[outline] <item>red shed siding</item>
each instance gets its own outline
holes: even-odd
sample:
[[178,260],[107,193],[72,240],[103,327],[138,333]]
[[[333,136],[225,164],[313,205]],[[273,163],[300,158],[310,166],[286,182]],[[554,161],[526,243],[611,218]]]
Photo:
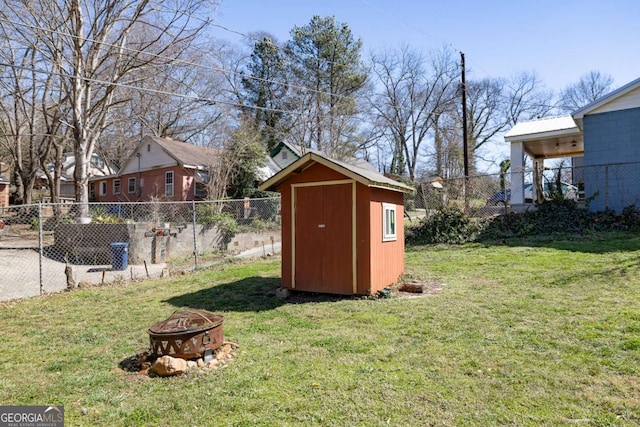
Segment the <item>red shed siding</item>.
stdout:
[[[395,283],[404,271],[403,194],[395,191],[371,188],[355,182],[355,236],[351,227],[353,207],[352,203],[353,193],[349,198],[348,186],[353,191],[353,184],[339,183],[350,178],[320,164],[314,164],[301,173],[293,173],[283,182],[279,189],[282,199],[282,288],[345,294],[370,294]],[[296,259],[294,237],[304,243],[306,238],[319,241],[328,235],[309,237],[305,233],[317,233],[318,211],[324,209],[321,200],[329,204],[330,217],[342,219],[342,228],[333,232],[343,237],[332,236],[336,247],[329,244],[308,245],[303,252],[296,251],[299,255],[304,253],[305,260]],[[382,202],[396,204],[397,240],[389,242],[382,242]],[[321,276],[324,270],[331,269],[330,283],[304,283],[309,278],[295,279],[295,267],[308,269],[310,277]],[[298,216],[294,219],[292,201],[294,192],[310,188],[315,190],[304,190],[297,206]],[[313,252],[320,249],[331,252],[330,261],[323,261]],[[306,230],[291,230],[295,219],[297,229],[300,221],[311,221]],[[353,275],[355,269],[355,289],[345,286],[345,278]],[[354,263],[350,251],[355,244],[356,257]]]
[[296,288],[317,292],[326,292],[338,294],[354,294],[354,280],[353,215],[352,204],[355,182],[342,180],[337,183],[333,181],[293,187],[296,201],[294,242],[295,270],[294,284]]
[[292,211],[291,207],[292,193],[292,189],[288,181],[280,187],[281,197],[281,249],[282,253],[281,270],[281,286],[284,288],[291,289],[293,284],[292,275],[292,270],[293,266],[292,261],[292,227]]
[[[404,271],[404,225],[403,194],[379,189],[372,189],[372,194],[370,200],[370,212],[371,222],[370,226],[371,246],[371,269],[371,294],[385,287],[396,283]],[[397,240],[383,242],[382,214],[383,215],[382,203],[396,204],[396,224]]]
[[371,293],[371,266],[372,262],[371,255],[370,235],[369,232],[371,221],[369,213],[369,201],[371,192],[370,188],[358,182],[357,187],[357,203],[356,228],[357,232],[356,236],[357,244],[357,294],[366,295]]
[[[282,287],[285,288],[318,292],[344,293],[353,294],[353,288],[352,283],[345,291],[344,277],[351,275],[353,270],[352,263],[344,259],[345,247],[338,247],[339,240],[325,242],[324,249],[335,254],[342,253],[342,257],[329,256],[322,262],[325,264],[324,269],[332,270],[331,275],[325,273],[327,281],[334,277],[339,281],[332,284],[328,282],[321,286],[311,283],[302,283],[294,279],[296,266],[295,243],[292,239],[294,233],[291,227],[293,222],[292,213],[292,186],[299,184],[309,184],[326,187],[326,198],[329,211],[333,211],[331,189],[334,185],[325,185],[337,181],[342,181],[349,178],[331,169],[319,164],[314,164],[301,173],[292,175],[282,183],[280,188],[282,204]],[[303,263],[302,268],[310,266],[318,260],[309,253]],[[345,214],[344,210],[329,212],[329,217],[339,217]],[[316,206],[306,206],[302,203],[297,205],[299,210],[315,210]],[[351,215],[344,219],[349,227],[347,233],[351,234]],[[313,212],[302,212],[302,215],[310,216]],[[346,229],[342,229],[339,233],[344,234]],[[351,257],[350,247],[347,257]],[[309,249],[318,250],[317,246]],[[312,225],[317,227],[317,223]],[[344,262],[339,263],[339,259]]]

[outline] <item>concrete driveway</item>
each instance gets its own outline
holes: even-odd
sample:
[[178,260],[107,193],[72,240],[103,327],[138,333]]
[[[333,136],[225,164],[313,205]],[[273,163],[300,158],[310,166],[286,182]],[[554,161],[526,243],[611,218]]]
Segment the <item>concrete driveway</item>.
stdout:
[[[0,237],[0,301],[31,297],[43,294],[63,291],[66,287],[65,263],[61,262],[39,255],[37,240],[27,240],[4,235]],[[126,271],[113,271],[110,265],[72,265],[72,276],[76,284],[84,281],[94,284],[108,283],[118,280],[134,280],[161,277],[167,267],[166,263],[154,264],[145,265],[129,265]],[[276,242],[266,247],[256,247],[242,252],[235,256],[242,258],[256,258],[264,256],[270,253],[278,253],[282,250],[280,242]],[[40,288],[42,274],[42,291]]]
[[[38,241],[28,240],[12,237],[0,236],[0,301],[37,296],[43,293],[59,292],[66,289],[65,263],[53,260],[44,256],[40,257],[38,250]],[[76,284],[85,281],[95,284],[108,283],[117,280],[125,280],[160,277],[167,264],[130,265],[125,271],[113,271],[110,265],[72,265],[72,276]],[[42,289],[39,287],[42,280]]]

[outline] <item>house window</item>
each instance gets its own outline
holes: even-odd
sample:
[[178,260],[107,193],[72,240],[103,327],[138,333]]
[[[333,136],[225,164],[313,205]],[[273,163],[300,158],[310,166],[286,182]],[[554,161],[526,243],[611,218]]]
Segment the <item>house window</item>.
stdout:
[[151,150],[151,145],[149,144],[147,144],[147,152],[150,152]]
[[394,241],[397,239],[396,214],[396,205],[392,204],[382,203],[383,211],[383,241]]
[[282,151],[281,153],[282,157],[283,160],[287,160],[288,156],[288,153],[286,151]]
[[99,192],[100,196],[105,196],[107,193],[107,182],[105,181],[101,181],[99,184]]
[[165,196],[168,197],[173,197],[174,195],[174,172],[172,171],[167,171],[165,175]]
[[136,191],[136,178],[134,177],[132,178],[128,178],[128,188],[127,190],[129,194],[135,193]]
[[113,181],[113,194],[120,194],[121,192],[121,180],[119,179],[117,179]]
[[207,193],[207,189],[206,184],[202,183],[196,183],[195,186],[195,196],[203,198],[206,197]]

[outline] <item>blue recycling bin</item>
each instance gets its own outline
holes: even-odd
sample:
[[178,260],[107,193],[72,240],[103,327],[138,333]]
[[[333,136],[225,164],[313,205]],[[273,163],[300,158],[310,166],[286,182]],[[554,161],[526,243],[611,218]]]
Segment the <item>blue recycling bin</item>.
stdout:
[[112,270],[126,270],[128,262],[128,242],[115,242],[110,244],[111,248],[112,258]]

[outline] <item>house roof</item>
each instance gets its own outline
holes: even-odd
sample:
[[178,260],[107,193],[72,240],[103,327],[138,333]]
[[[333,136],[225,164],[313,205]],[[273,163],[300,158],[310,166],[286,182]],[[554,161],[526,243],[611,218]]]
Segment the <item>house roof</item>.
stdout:
[[275,161],[271,156],[267,156],[266,160],[266,164],[262,167],[258,169],[257,176],[260,181],[265,181],[277,173],[282,169]]
[[611,102],[623,96],[636,89],[640,88],[640,78],[639,78],[617,89],[587,105],[572,113],[573,118],[576,120],[580,120],[586,115]]
[[200,168],[204,168],[210,166],[211,162],[210,160],[212,156],[219,154],[218,150],[206,147],[202,147],[168,138],[163,138],[152,136],[145,136],[141,144],[145,142],[145,139],[149,138],[161,146],[164,151],[170,156],[175,159],[178,164],[183,167]]
[[584,152],[584,145],[582,132],[570,114],[561,116],[539,119],[517,123],[514,127],[505,134],[504,138],[507,142],[514,143],[523,143],[525,151],[534,158],[554,158],[574,156],[582,156]]
[[286,147],[299,158],[308,150],[299,145],[289,143],[284,141],[280,141],[269,153],[271,157],[275,157],[282,149],[282,148]]
[[346,161],[340,161],[333,159],[318,151],[309,149],[308,152],[293,163],[270,178],[259,186],[259,189],[263,191],[274,191],[293,173],[302,171],[314,164],[318,163],[323,165],[355,180],[369,187],[388,189],[394,191],[406,193],[413,193],[415,189],[402,183],[386,177],[377,171],[365,160],[353,158]]
[[509,142],[514,141],[521,141],[529,139],[538,139],[544,137],[549,137],[578,132],[580,132],[578,127],[571,115],[564,115],[562,116],[543,118],[534,120],[519,122],[504,135],[504,139]]

